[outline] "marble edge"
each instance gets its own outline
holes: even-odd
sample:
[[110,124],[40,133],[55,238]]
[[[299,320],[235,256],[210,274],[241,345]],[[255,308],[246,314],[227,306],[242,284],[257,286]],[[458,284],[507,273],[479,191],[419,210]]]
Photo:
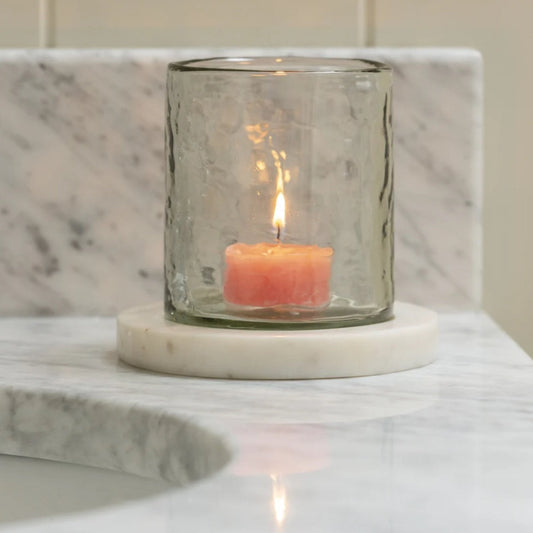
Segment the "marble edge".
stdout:
[[270,54],[276,55],[281,53],[292,54],[300,53],[307,56],[312,54],[325,55],[338,54],[340,58],[350,56],[360,51],[375,56],[386,54],[394,57],[434,61],[454,59],[482,64],[482,53],[472,48],[462,47],[177,47],[173,48],[165,47],[163,48],[86,48],[82,49],[70,48],[41,49],[33,48],[22,48],[0,49],[0,61],[17,61],[21,59],[54,59],[67,60],[72,59],[85,60],[106,59],[110,61],[119,61],[125,58],[165,58],[178,52],[182,56],[204,56],[213,52],[225,54],[243,55]]
[[[64,383],[51,383],[44,381],[38,382],[5,380],[0,376],[0,393],[12,393],[36,396],[40,395],[50,400],[58,399],[76,402],[86,402],[91,405],[125,410],[132,409],[153,416],[166,416],[181,424],[189,424],[219,440],[227,449],[230,454],[229,460],[220,470],[222,471],[238,458],[239,446],[236,440],[229,430],[229,424],[204,414],[192,414],[174,405],[162,405],[160,397],[149,398],[145,397],[141,399],[106,389],[88,388],[80,388],[77,383],[73,383],[71,388],[66,388]],[[144,374],[149,372],[165,378],[189,378],[186,376],[177,376],[166,373],[154,372],[143,370]],[[46,321],[68,320],[72,319],[80,321],[81,317],[44,317]],[[216,381],[216,378],[194,378],[205,382]],[[34,319],[20,317],[24,320],[29,321]],[[127,365],[130,369],[139,370],[134,367]],[[111,320],[110,316],[106,317],[106,321]]]
[[[10,412],[9,430],[15,435],[4,434],[0,447],[1,454],[62,462],[117,471],[151,479],[159,479],[181,488],[194,484],[215,481],[228,473],[240,456],[241,448],[231,431],[231,427],[212,418],[187,412],[180,408],[162,405],[161,400],[140,399],[97,389],[72,389],[46,383],[4,382],[0,380],[0,395],[19,405],[18,415],[22,422],[16,423]],[[168,448],[173,455],[169,470],[158,469],[130,457],[131,447],[123,447],[119,437],[114,442],[113,427],[118,427],[122,422],[157,436],[160,430],[170,429],[165,439],[174,443],[175,431],[179,434],[179,444],[186,448]],[[70,417],[84,419],[104,416],[111,426],[104,430],[100,427],[95,434],[108,438],[111,444],[96,456],[85,455],[75,448],[56,446],[56,440],[62,438],[62,422],[65,415]],[[46,414],[53,416],[42,439],[19,439],[17,435],[25,433],[28,411],[40,413],[36,419],[46,420]],[[194,465],[193,471],[183,476],[182,469],[187,470],[187,462],[182,462],[181,451],[189,453],[188,444],[192,439],[201,456],[200,466]],[[144,452],[140,443],[132,440],[132,446],[140,453]],[[62,406],[69,404],[69,410],[63,411]],[[32,425],[39,427],[40,421]]]

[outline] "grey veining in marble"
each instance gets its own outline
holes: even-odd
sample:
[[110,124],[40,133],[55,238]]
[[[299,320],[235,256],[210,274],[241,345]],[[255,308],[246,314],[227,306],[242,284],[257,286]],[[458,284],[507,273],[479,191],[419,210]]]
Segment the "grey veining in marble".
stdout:
[[142,405],[102,402],[96,397],[87,398],[68,387],[60,391],[36,391],[23,387],[0,389],[0,432],[2,443],[0,449],[2,453],[63,461],[132,473],[143,477],[168,480],[177,485],[184,485],[212,474],[225,465],[230,457],[230,449],[223,440],[191,422],[185,417],[172,416],[164,412],[155,413]]
[[[4,530],[11,532],[162,532],[174,531],[289,532],[452,533],[530,533],[533,522],[533,407],[533,365],[528,357],[484,314],[460,313],[440,316],[441,338],[438,361],[428,367],[389,375],[352,379],[284,382],[255,382],[196,379],[152,374],[120,364],[114,354],[115,332],[113,319],[53,318],[0,320],[0,451],[97,464],[147,475],[161,474],[183,484],[188,478],[169,476],[159,467],[170,450],[178,465],[209,463],[209,468],[198,468],[196,477],[208,476],[185,489],[173,488],[154,496],[68,516],[52,516],[44,522],[15,522]],[[230,454],[231,462],[217,472]]]
[[213,55],[270,54],[293,53],[336,56],[358,56],[387,61],[394,67],[395,173],[396,201],[396,283],[398,299],[442,309],[475,307],[480,301],[481,61],[477,52],[461,49],[378,49],[282,50],[180,49],[176,50],[82,51],[0,51],[0,315],[56,314],[113,314],[127,306],[162,300],[163,170],[163,103],[166,64],[172,60]]

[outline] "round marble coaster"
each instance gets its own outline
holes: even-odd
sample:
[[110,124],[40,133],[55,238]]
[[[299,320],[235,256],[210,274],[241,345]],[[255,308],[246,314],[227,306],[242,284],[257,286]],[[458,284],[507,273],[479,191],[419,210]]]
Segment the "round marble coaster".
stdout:
[[192,376],[237,379],[302,379],[362,376],[394,372],[426,365],[435,359],[434,348],[437,336],[437,315],[433,311],[407,303],[396,302],[394,308],[395,318],[387,322],[370,325],[332,329],[288,331],[276,330],[264,331],[212,328],[174,323],[165,319],[161,303],[129,309],[119,314],[117,322],[117,348],[121,359],[131,365],[161,372]]

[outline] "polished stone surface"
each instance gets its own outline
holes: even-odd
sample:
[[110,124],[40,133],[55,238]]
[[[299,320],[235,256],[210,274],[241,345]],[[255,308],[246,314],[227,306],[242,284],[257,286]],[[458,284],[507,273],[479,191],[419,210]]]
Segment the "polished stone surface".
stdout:
[[132,308],[119,314],[117,321],[117,349],[121,360],[137,367],[180,375],[228,379],[304,379],[350,377],[382,374],[421,367],[434,361],[438,330],[437,314],[429,309],[397,301],[394,306],[394,318],[381,323],[332,329],[296,330],[245,330],[187,325],[166,320],[162,304],[152,304]]
[[465,533],[530,533],[533,522],[533,363],[486,315],[465,312],[440,315],[440,338],[437,362],[419,369],[373,377],[328,380],[256,382],[184,378],[141,371],[120,363],[115,352],[115,324],[113,319],[53,318],[0,320],[0,450],[104,466],[152,477],[165,477],[182,485],[204,478],[184,488],[172,488],[149,497],[72,514],[50,516],[44,521],[10,523],[3,531],[40,533],[180,531],[283,532],[289,533],[370,531],[374,533],[460,532]]
[[130,50],[85,51],[63,50],[42,51],[0,50],[0,190],[0,315],[114,314],[127,307],[162,299],[164,171],[163,162],[164,89],[166,65],[171,60],[214,55],[281,54],[293,53],[336,56],[358,56],[386,61],[394,67],[394,78],[396,277],[397,298],[439,309],[475,308],[480,302],[481,266],[481,152],[482,82],[480,54],[467,49],[370,49],[241,50],[223,49]]

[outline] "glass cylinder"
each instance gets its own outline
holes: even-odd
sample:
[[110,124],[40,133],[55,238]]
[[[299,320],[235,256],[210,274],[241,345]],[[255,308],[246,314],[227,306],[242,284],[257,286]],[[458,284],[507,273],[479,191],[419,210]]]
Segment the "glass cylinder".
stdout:
[[283,57],[275,58],[216,58],[173,63],[168,66],[167,88],[166,147],[165,310],[167,318],[183,323],[244,328],[321,328],[349,326],[379,322],[392,318],[393,290],[393,186],[391,104],[392,71],[388,66],[370,60]]

